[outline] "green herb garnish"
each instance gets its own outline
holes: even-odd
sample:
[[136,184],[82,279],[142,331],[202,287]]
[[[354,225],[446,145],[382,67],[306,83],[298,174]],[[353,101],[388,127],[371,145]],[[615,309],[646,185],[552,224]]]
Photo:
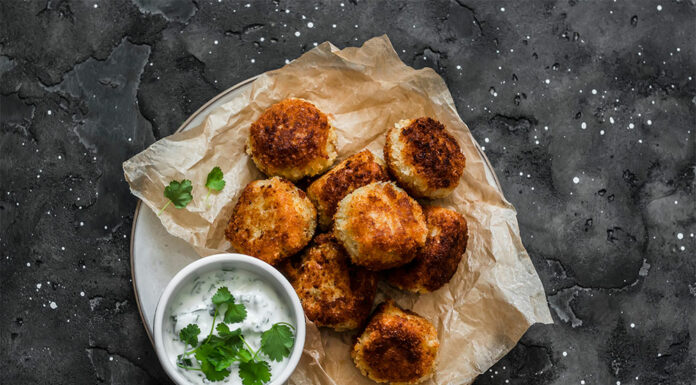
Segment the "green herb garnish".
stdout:
[[164,190],[164,195],[168,200],[168,201],[157,214],[158,216],[173,202],[175,207],[180,209],[185,207],[193,198],[191,193],[192,189],[191,180],[185,179],[180,182],[176,181],[171,181],[169,185]]
[[[249,345],[242,334],[240,329],[231,330],[227,324],[231,324],[241,322],[246,319],[247,313],[245,306],[237,303],[227,287],[219,287],[212,299],[212,303],[214,307],[213,326],[205,339],[199,341],[200,328],[195,324],[189,324],[178,332],[180,340],[193,348],[178,356],[177,365],[183,369],[201,371],[209,381],[220,381],[230,375],[231,371],[229,367],[235,363],[239,363],[239,375],[244,385],[263,385],[271,380],[270,365],[259,357],[260,352],[272,360],[279,361],[288,356],[294,343],[294,326],[284,322],[276,323],[262,334],[260,348],[255,350]],[[217,317],[222,314],[224,319],[216,324]],[[213,330],[217,331],[217,335],[213,335]],[[191,360],[191,354],[195,359]]]
[[223,174],[220,167],[216,166],[211,170],[207,176],[206,184],[205,185],[208,190],[207,194],[204,201],[206,202],[212,191],[217,191],[217,192],[221,191],[224,187],[226,183],[223,178]]

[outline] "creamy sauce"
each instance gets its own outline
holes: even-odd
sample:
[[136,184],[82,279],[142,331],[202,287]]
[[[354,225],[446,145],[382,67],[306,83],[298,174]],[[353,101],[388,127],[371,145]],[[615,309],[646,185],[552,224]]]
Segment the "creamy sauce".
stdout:
[[[288,307],[280,298],[274,289],[257,275],[242,269],[232,269],[224,271],[216,271],[203,274],[181,288],[170,304],[170,318],[164,324],[164,346],[170,361],[176,366],[178,355],[184,352],[187,348],[179,338],[179,331],[191,323],[198,325],[201,331],[199,341],[207,336],[213,325],[214,308],[211,299],[219,287],[227,287],[234,297],[236,302],[244,304],[247,311],[247,318],[240,323],[228,324],[230,331],[240,328],[245,339],[254,350],[259,349],[261,334],[277,322],[286,322],[294,325]],[[194,371],[177,368],[181,374],[195,384],[226,384],[241,385],[242,382],[238,374],[238,364],[234,363],[229,368],[231,374],[222,381],[211,382],[199,371]],[[260,355],[271,366],[271,382],[279,375],[287,364],[287,358],[280,362],[273,361]],[[216,324],[222,321],[219,315]],[[219,334],[214,330],[213,335]]]

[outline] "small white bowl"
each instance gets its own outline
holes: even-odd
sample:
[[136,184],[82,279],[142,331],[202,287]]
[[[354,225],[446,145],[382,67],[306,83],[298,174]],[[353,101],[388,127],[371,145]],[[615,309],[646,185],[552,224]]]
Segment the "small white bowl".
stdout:
[[174,364],[169,360],[163,338],[164,320],[169,319],[170,305],[170,300],[176,296],[180,288],[199,275],[218,270],[234,268],[242,269],[258,275],[274,288],[281,299],[285,301],[289,308],[295,325],[295,341],[286,366],[280,374],[271,379],[268,385],[284,385],[295,369],[302,354],[306,335],[304,313],[299,298],[291,285],[281,273],[270,265],[256,258],[240,254],[225,253],[202,258],[188,265],[176,274],[167,285],[160,298],[155,312],[154,329],[154,337],[155,347],[159,360],[165,371],[172,380],[179,385],[190,385],[191,381],[182,375]]

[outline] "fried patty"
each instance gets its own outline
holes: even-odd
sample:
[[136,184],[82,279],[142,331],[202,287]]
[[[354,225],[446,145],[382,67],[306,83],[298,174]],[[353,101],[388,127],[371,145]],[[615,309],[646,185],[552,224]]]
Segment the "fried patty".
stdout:
[[377,288],[377,274],[360,267],[350,264],[350,260],[344,249],[334,238],[331,234],[321,234],[316,237],[312,243],[303,253],[284,262],[281,270],[289,279],[300,299],[306,316],[318,326],[328,327],[338,331],[342,331],[355,329],[363,325],[370,313]]
[[424,245],[427,234],[426,222],[420,205],[392,182],[375,182],[357,189],[345,197],[340,201],[335,215],[334,234],[348,252],[353,263],[374,271],[397,267],[409,262],[415,257],[418,249]]
[[348,194],[358,188],[377,181],[388,181],[387,172],[378,159],[368,150],[364,150],[346,159],[311,184],[307,190],[307,195],[314,204],[318,211],[319,226],[325,230],[330,227],[339,201]]
[[396,384],[416,384],[428,378],[432,373],[439,346],[436,328],[429,321],[410,311],[405,311],[396,306],[391,299],[379,305],[362,334],[358,338],[351,352],[351,356],[356,366],[362,374],[377,382]]
[[309,243],[314,234],[316,226],[316,211],[313,205],[304,192],[282,177],[274,177],[269,179],[253,181],[244,188],[234,208],[225,232],[226,237],[237,251],[253,256],[273,265],[285,258],[298,252]]
[[428,234],[425,245],[411,262],[403,266],[390,270],[386,273],[388,282],[401,289],[421,293],[435,291],[450,281],[457,269],[467,245],[468,235],[467,223],[465,218],[455,211],[441,207],[427,206],[424,209],[428,230]]
[[441,198],[450,194],[457,186],[465,166],[465,158],[456,140],[445,128],[440,122],[428,117],[422,117],[410,121],[402,120],[388,131],[384,152],[385,159],[389,172],[408,193],[417,198]]
[[247,148],[247,152],[261,171],[269,176],[282,176],[292,181],[296,181],[304,177],[317,175],[329,168],[337,156],[336,147],[336,134],[326,115],[311,103],[304,100],[291,98],[284,100],[271,106],[251,125]]

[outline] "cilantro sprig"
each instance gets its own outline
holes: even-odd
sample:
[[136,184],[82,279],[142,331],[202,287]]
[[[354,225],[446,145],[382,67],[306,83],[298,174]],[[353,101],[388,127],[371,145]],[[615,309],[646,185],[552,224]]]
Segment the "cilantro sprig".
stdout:
[[191,192],[193,187],[190,180],[185,179],[180,182],[175,180],[170,182],[170,183],[164,190],[164,195],[168,200],[166,204],[161,208],[157,215],[161,215],[164,210],[172,203],[173,203],[175,207],[180,209],[186,207],[193,198]]
[[[237,362],[239,367],[239,375],[242,380],[243,385],[262,385],[267,383],[271,380],[270,366],[268,362],[260,358],[258,354],[262,353],[271,360],[280,361],[289,355],[294,342],[294,325],[280,321],[261,334],[261,345],[258,349],[254,349],[247,343],[240,329],[231,330],[227,324],[239,323],[246,319],[247,313],[246,308],[242,303],[237,303],[227,287],[220,287],[213,296],[211,300],[214,307],[213,326],[205,339],[199,342],[200,328],[195,324],[189,324],[179,331],[179,339],[192,349],[178,355],[177,366],[187,370],[201,371],[209,381],[220,381],[231,374],[230,366]],[[216,320],[220,314],[223,318],[222,322],[216,324]],[[217,335],[212,334],[215,329]]]
[[213,191],[219,192],[224,188],[226,183],[223,177],[223,173],[220,167],[216,166],[211,170],[207,176],[205,187],[209,190],[205,198],[204,202],[207,202],[208,198]]

